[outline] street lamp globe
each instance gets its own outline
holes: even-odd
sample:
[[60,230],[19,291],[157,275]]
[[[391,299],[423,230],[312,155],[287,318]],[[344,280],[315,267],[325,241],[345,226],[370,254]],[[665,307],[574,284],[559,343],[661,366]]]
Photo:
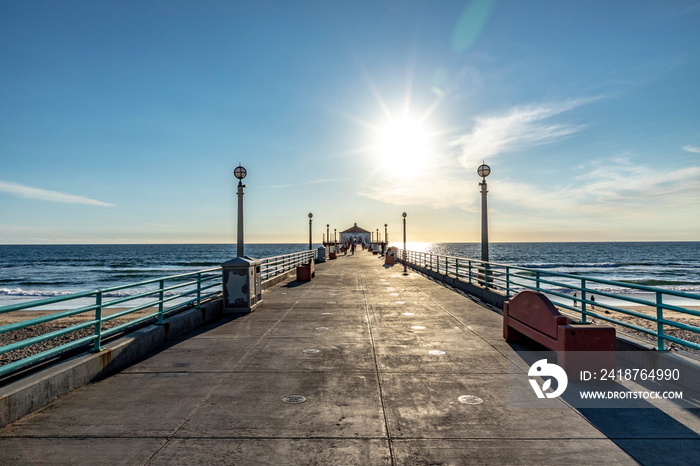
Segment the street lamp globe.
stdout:
[[234,175],[237,179],[241,180],[245,178],[247,176],[247,172],[245,168],[239,165],[239,166],[234,169]]
[[487,177],[490,173],[491,169],[490,168],[487,164],[484,163],[478,167],[477,171],[478,175],[482,177],[483,178]]
[[310,219],[314,216],[313,215],[312,213],[309,213],[308,216]]
[[404,212],[402,215],[404,218],[408,215]]

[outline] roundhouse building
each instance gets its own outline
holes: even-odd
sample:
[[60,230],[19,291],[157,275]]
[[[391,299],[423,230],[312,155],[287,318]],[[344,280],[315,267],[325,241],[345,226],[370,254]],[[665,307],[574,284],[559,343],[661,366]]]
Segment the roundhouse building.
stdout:
[[347,239],[350,242],[355,242],[358,244],[364,243],[365,244],[369,244],[371,239],[371,233],[357,226],[355,222],[354,226],[344,231],[340,232],[340,244],[344,244]]

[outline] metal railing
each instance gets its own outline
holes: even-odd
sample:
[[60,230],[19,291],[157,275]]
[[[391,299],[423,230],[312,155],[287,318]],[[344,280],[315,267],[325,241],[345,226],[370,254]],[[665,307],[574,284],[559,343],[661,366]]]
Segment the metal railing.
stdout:
[[311,258],[316,259],[318,258],[318,249],[313,249],[277,256],[261,259],[262,263],[261,268],[261,279],[263,282],[270,279],[287,272],[293,270],[298,266],[309,262]]
[[[696,350],[700,350],[699,343],[667,334],[670,327],[700,334],[700,327],[669,318],[664,312],[669,311],[690,317],[700,317],[700,312],[682,305],[668,304],[669,300],[681,301],[689,306],[700,306],[700,294],[672,290],[661,288],[553,272],[458,257],[422,252],[399,250],[398,257],[407,264],[422,268],[503,294],[508,298],[524,290],[533,290],[545,293],[554,305],[579,318],[582,323],[588,323],[591,317],[655,337],[657,350],[666,350],[666,342],[672,342]],[[605,314],[613,312],[640,319],[652,323],[649,328]],[[623,307],[624,305],[652,307],[656,311],[654,315]],[[593,284],[603,285],[604,289],[592,288]],[[608,301],[595,300],[595,296],[604,297]],[[617,292],[610,291],[613,287]]]
[[[220,267],[203,270],[102,289],[82,292],[0,307],[0,315],[15,311],[42,310],[49,306],[59,305],[66,309],[10,324],[0,326],[0,334],[28,328],[45,323],[58,321],[70,317],[81,317],[86,320],[78,323],[67,324],[62,328],[28,338],[0,347],[0,355],[19,350],[57,338],[67,337],[70,341],[6,364],[0,367],[0,375],[8,373],[16,369],[39,361],[76,347],[91,345],[93,351],[100,351],[103,339],[148,320],[154,320],[161,325],[165,314],[190,305],[200,306],[202,301],[208,299],[221,293],[221,278]],[[125,322],[114,321],[127,316],[132,317]],[[124,308],[127,303],[137,305]],[[134,314],[145,309],[145,313]]]
[[[46,311],[39,316],[0,326],[0,338],[9,332],[25,329],[52,322],[52,328],[61,327],[44,333],[39,329],[37,335],[0,346],[0,356],[15,351],[21,351],[36,345],[50,346],[42,351],[32,349],[32,355],[0,365],[0,375],[7,374],[25,366],[36,363],[71,349],[82,347],[92,347],[91,351],[100,351],[103,339],[150,320],[158,324],[163,324],[164,315],[192,305],[200,306],[203,301],[220,295],[222,291],[221,267],[159,278],[103,289],[87,291],[0,307],[0,315],[16,311]],[[269,280],[317,257],[318,251],[315,249],[261,259],[261,281]],[[71,317],[81,319],[78,323],[66,321]],[[57,311],[47,311],[48,306],[54,309],[58,306],[63,310]],[[61,339],[61,341],[48,342],[54,339]]]

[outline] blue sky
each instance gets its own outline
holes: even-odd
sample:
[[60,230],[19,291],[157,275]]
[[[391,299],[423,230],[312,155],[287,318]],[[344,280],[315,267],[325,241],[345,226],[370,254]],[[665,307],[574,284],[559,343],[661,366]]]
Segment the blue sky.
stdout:
[[247,169],[245,204],[246,242],[307,242],[309,212],[314,212],[314,240],[319,243],[328,223],[339,231],[357,224],[373,231],[389,223],[389,240],[400,240],[402,211],[407,211],[409,241],[480,241],[480,196],[476,168],[485,160],[493,170],[488,178],[490,241],[571,241],[700,240],[700,4],[696,1],[414,1],[404,0],[368,1],[6,1],[0,4],[0,243],[145,243],[236,242],[234,168],[241,162]]

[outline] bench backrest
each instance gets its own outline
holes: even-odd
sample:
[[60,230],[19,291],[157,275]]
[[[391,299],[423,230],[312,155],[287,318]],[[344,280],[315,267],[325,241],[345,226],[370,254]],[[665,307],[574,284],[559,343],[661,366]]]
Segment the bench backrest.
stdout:
[[539,292],[527,290],[519,293],[513,298],[508,301],[508,306],[507,311],[509,317],[517,320],[553,338],[557,339],[557,327],[568,322],[566,317],[562,316],[556,308],[546,296]]

